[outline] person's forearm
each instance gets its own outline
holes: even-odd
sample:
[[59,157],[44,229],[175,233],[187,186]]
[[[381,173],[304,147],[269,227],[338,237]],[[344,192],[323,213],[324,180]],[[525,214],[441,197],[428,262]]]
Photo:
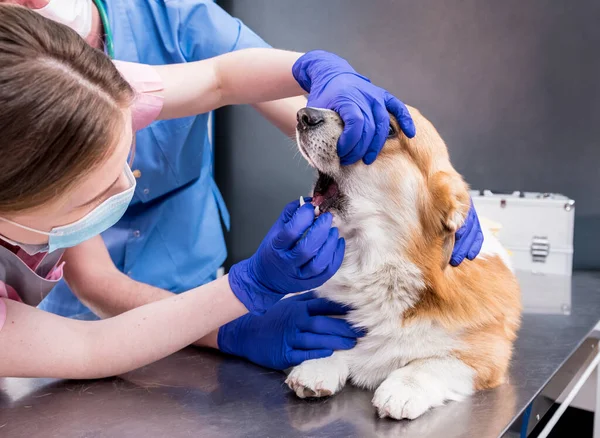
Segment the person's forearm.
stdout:
[[69,285],[77,297],[89,308],[97,315],[103,318],[109,318],[123,313],[146,304],[172,297],[174,294],[170,292],[147,284],[141,283],[131,279],[118,271],[106,273],[101,276],[94,276],[93,281],[87,282],[82,284],[69,281]]
[[97,315],[103,318],[112,317],[145,304],[171,297],[172,293],[152,286],[135,281],[119,271],[113,263],[101,237],[97,236],[73,248],[69,248],[64,254],[65,268],[64,273],[65,279],[73,292],[79,299]]
[[296,115],[298,111],[306,106],[307,100],[303,95],[294,97],[272,101],[254,104],[253,106],[259,113],[282,131],[286,135],[292,138],[295,137],[297,120],[296,122]]
[[91,322],[71,320],[47,313],[18,303],[5,300],[8,321],[0,331],[0,343],[3,359],[0,363],[0,375],[19,377],[50,377],[83,379],[98,378],[120,374],[143,366],[166,356],[188,345],[224,324],[246,313],[246,309],[230,290],[227,275],[215,281],[185,293],[143,306],[109,319]]
[[[224,324],[245,314],[247,310],[230,289],[227,275],[208,284],[184,293],[143,306],[116,317],[103,321],[108,327],[92,329],[90,335],[92,339],[91,345],[95,345],[93,355],[95,360],[99,361],[111,356],[110,351],[116,348],[124,352],[140,348],[141,343],[145,344],[146,352],[137,354],[128,360],[124,358],[117,359],[114,364],[106,364],[105,375],[115,375],[155,361],[196,341]],[[131,336],[122,338],[115,346],[110,339],[113,335],[116,339],[126,327],[131,327]]]
[[[174,293],[143,283],[133,280],[116,269],[102,240],[99,236],[66,251],[64,258],[66,262],[65,277],[71,289],[80,300],[97,315],[103,318],[112,317],[146,304],[172,297]],[[218,328],[209,333],[194,345],[214,348],[218,348],[217,343]]]
[[[76,294],[85,305],[91,309],[94,313],[102,318],[109,318],[150,303],[166,299],[175,296],[172,292],[133,280],[119,272],[118,275],[107,275],[100,278],[84,287],[80,287]],[[208,347],[218,349],[217,339],[218,333],[218,328],[194,343],[195,346]]]
[[189,116],[208,112],[226,105],[237,104],[253,104],[302,95],[304,91],[292,76],[292,66],[301,55],[300,53],[271,49],[257,49],[240,50],[202,61],[154,67],[161,77],[164,85],[164,104],[159,118],[166,119]]
[[215,349],[219,349],[218,338],[219,328],[217,328],[194,343],[195,346],[202,347],[206,347]]

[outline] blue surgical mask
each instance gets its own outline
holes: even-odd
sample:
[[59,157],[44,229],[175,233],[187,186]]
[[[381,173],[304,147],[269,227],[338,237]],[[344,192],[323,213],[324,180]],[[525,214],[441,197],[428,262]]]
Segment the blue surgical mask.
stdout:
[[125,165],[124,173],[131,185],[128,189],[109,198],[81,219],[73,223],[59,227],[54,228],[49,232],[42,231],[28,227],[22,225],[3,218],[1,220],[23,229],[48,236],[48,243],[35,245],[15,242],[1,235],[0,238],[10,244],[21,248],[31,256],[41,252],[51,252],[61,249],[73,247],[100,234],[118,222],[125,212],[133,197],[136,185],[136,180],[129,166]]

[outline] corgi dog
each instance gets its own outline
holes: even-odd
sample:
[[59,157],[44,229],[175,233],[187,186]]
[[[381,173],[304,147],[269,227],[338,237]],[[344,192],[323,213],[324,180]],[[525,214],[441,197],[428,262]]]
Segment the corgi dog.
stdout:
[[348,382],[374,392],[372,402],[380,417],[415,419],[431,408],[443,405],[446,401],[461,400],[478,390],[497,387],[505,381],[521,317],[520,290],[506,251],[489,231],[483,229],[484,241],[480,254],[472,261],[466,260],[455,268],[449,265],[457,230],[464,224],[471,202],[467,185],[451,164],[446,145],[432,124],[418,110],[408,107],[417,129],[416,136],[410,139],[403,135],[392,115],[387,140],[376,161],[368,166],[361,162],[342,167],[335,148],[344,126],[338,113],[326,109],[304,108],[298,112],[297,141],[301,153],[318,174],[311,201],[320,212],[332,212],[335,225],[347,242],[345,257],[339,272],[316,291],[318,295],[347,306],[351,309],[346,317],[354,326],[365,329],[366,333],[352,350],[335,352],[330,357],[307,361],[292,369],[285,382],[300,398],[332,396]]

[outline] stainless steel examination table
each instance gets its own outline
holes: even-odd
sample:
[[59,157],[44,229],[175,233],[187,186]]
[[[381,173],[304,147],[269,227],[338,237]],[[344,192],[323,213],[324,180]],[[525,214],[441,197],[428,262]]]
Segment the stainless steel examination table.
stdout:
[[[566,406],[588,375],[599,364],[598,341],[594,329],[600,318],[600,273],[574,273],[567,304],[562,306],[562,312],[524,314],[508,383],[494,390],[478,393],[466,401],[434,409],[413,422],[378,419],[370,402],[372,393],[349,387],[330,399],[311,401],[297,399],[284,384],[284,375],[215,352],[187,349],[149,366],[119,377],[97,381],[62,381],[43,379],[0,379],[0,437],[130,437],[141,438],[164,437],[397,437],[471,437],[524,436],[539,422],[551,418],[548,429],[560,412],[553,403],[556,399]],[[542,302],[546,300],[544,289],[535,294]]]

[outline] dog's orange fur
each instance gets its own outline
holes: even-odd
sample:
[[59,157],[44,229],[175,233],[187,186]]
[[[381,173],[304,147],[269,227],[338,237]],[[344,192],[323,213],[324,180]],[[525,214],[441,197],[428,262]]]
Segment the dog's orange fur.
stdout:
[[419,194],[419,211],[421,228],[413,233],[408,253],[410,258],[424,273],[426,288],[417,304],[403,315],[403,325],[418,319],[435,320],[453,333],[457,333],[464,346],[455,351],[456,356],[476,370],[475,389],[492,388],[503,383],[512,353],[512,348],[520,322],[521,307],[519,286],[513,274],[498,256],[477,258],[473,261],[465,261],[456,268],[448,267],[448,260],[454,244],[454,233],[463,224],[469,209],[470,198],[467,185],[450,164],[446,146],[432,124],[413,108],[409,108],[419,134],[412,140],[400,134],[397,139],[388,140],[380,157],[384,160],[403,153],[415,165],[423,180],[423,189]]

